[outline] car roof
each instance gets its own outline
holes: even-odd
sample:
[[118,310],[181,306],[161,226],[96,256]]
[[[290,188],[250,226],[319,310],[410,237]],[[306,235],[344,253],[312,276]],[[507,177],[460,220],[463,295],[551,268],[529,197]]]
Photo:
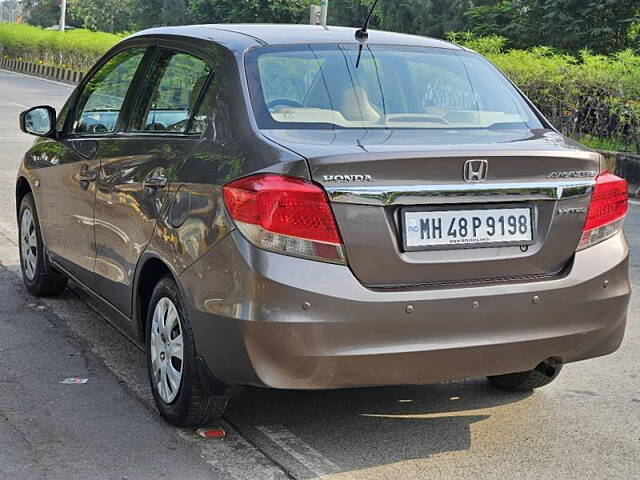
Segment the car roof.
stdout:
[[[166,27],[160,27],[141,31],[132,36],[136,37],[150,35],[176,35],[214,41],[219,41],[232,50],[243,50],[251,46],[262,45],[282,45],[307,43],[358,44],[355,35],[356,28],[351,27],[328,26],[297,24],[210,24],[208,25],[197,25]],[[427,37],[375,30],[368,30],[369,35],[367,43],[374,44],[433,47],[460,50],[460,47],[444,41]]]

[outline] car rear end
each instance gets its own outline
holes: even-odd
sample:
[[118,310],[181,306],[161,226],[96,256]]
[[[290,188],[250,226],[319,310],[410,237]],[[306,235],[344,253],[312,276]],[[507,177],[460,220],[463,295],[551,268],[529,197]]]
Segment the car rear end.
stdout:
[[[378,46],[368,47],[364,54],[351,46],[307,46],[258,48],[248,55],[249,88],[258,124],[266,138],[307,159],[310,175],[305,179],[274,173],[249,174],[223,187],[227,215],[236,229],[184,274],[202,314],[201,350],[214,375],[227,382],[304,389],[428,383],[449,379],[527,371],[546,361],[563,364],[614,352],[623,339],[629,297],[628,250],[621,227],[627,208],[627,184],[603,169],[601,157],[555,133],[512,85],[483,60],[467,52]],[[223,266],[234,286],[223,298],[200,281],[212,265]],[[311,74],[302,87],[278,80],[285,73],[290,76],[301,68]],[[408,90],[396,82],[404,79],[415,86]]]

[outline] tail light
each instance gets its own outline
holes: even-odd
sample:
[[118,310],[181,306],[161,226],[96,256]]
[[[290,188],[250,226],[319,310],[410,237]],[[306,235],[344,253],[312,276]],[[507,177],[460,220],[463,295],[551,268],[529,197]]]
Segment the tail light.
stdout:
[[316,184],[297,178],[273,174],[259,174],[234,181],[223,187],[223,194],[228,213],[244,237],[253,244],[261,248],[279,253],[339,264],[346,264],[343,244],[325,191]]
[[597,177],[581,239],[579,245],[579,250],[589,247],[613,236],[621,231],[623,220],[628,208],[628,186],[626,181],[606,171]]

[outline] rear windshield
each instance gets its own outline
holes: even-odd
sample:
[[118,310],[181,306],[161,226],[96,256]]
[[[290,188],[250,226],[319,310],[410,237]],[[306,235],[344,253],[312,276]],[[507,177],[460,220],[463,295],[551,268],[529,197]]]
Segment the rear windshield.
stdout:
[[330,128],[492,129],[503,128],[542,128],[540,121],[515,88],[488,62],[478,55],[467,52],[433,48],[366,45],[361,52],[358,63],[358,45],[295,45],[257,48],[248,52],[246,64],[253,107],[260,129]]

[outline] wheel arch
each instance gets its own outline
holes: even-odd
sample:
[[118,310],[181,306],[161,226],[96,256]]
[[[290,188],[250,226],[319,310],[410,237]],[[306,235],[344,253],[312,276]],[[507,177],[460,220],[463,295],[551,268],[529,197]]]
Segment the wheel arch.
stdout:
[[23,175],[17,178],[15,190],[16,208],[16,216],[19,213],[22,200],[27,193],[33,193],[33,189],[28,181]]
[[[133,314],[135,325],[135,332],[138,340],[142,345],[146,345],[146,334],[148,310],[153,292],[159,280],[168,274],[175,283],[183,302],[188,302],[184,290],[178,280],[178,275],[171,269],[170,264],[154,253],[145,253],[139,260],[134,282],[133,303]],[[195,359],[197,374],[205,389],[210,395],[222,396],[226,390],[226,385],[212,374],[203,357],[196,355]],[[184,307],[188,308],[185,303]]]
[[135,333],[139,341],[144,345],[146,340],[145,336],[146,322],[149,305],[153,291],[159,280],[168,274],[177,283],[177,276],[170,267],[168,263],[155,254],[145,254],[139,261],[134,283],[133,301],[132,310],[135,323]]

